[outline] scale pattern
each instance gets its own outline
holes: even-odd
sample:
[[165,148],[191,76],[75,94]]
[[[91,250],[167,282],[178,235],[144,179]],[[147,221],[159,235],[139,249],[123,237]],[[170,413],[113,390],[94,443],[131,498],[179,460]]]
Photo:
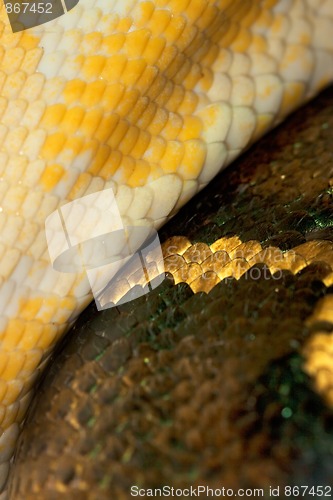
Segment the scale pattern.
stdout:
[[45,218],[62,204],[93,192],[112,187],[125,222],[133,223],[139,219],[150,225],[160,226],[252,142],[333,79],[333,6],[331,0],[184,0],[128,1],[82,0],[70,13],[38,28],[12,34],[3,4],[0,8],[0,142],[1,172],[0,195],[0,269],[1,283],[0,340],[0,487],[4,484],[21,422],[30,399],[33,383],[45,364],[55,344],[91,298],[85,274],[62,274],[51,268],[44,231]]
[[[223,172],[160,231],[168,274],[167,279],[149,294],[115,308],[98,312],[93,302],[81,316],[63,343],[47,373],[32,405],[19,441],[9,489],[12,500],[72,499],[87,500],[130,499],[130,486],[137,485],[146,489],[169,485],[179,489],[203,485],[213,488],[264,488],[269,499],[269,486],[279,486],[282,499],[284,485],[333,486],[333,140],[333,86],[254,146],[231,168]],[[133,292],[129,273],[126,294]]]

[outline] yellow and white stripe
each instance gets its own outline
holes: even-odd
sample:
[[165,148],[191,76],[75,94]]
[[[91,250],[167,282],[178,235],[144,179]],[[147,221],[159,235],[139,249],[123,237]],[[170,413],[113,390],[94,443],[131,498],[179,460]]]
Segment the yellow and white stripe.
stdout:
[[333,79],[333,2],[329,0],[80,0],[77,6],[65,15],[38,27],[13,34],[2,1],[0,8],[0,228],[0,309],[0,478],[0,488],[5,483],[8,466],[34,381],[58,339],[91,298],[88,281],[83,274],[62,274],[51,268],[44,231],[45,219],[61,205],[90,193],[113,187],[122,217],[130,223],[140,220],[157,228],[251,143]]

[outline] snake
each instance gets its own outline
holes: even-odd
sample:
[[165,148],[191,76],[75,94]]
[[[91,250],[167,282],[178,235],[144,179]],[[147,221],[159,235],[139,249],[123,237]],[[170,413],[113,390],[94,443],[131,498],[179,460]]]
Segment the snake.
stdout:
[[[85,269],[62,272],[52,265],[45,229],[45,220],[65,205],[93,194],[112,190],[121,218],[130,226],[140,225],[157,229],[177,213],[179,209],[256,140],[279,123],[295,109],[315,95],[333,80],[333,2],[328,0],[80,0],[70,11],[29,28],[13,29],[8,11],[8,2],[1,2],[0,109],[1,174],[0,181],[0,271],[1,275],[0,356],[0,488],[4,490],[17,438],[37,380],[56,345],[93,297]],[[80,212],[80,226],[83,232],[99,222]]]

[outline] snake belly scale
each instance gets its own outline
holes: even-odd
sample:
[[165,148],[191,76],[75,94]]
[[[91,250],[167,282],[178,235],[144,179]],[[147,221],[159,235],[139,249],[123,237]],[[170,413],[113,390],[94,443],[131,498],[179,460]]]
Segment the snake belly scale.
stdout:
[[333,79],[333,0],[80,0],[76,7],[65,15],[35,28],[13,34],[2,2],[0,8],[1,37],[0,42],[0,170],[0,270],[1,284],[0,341],[0,487],[4,487],[20,426],[31,397],[33,384],[56,343],[91,299],[90,288],[84,273],[62,274],[51,267],[44,230],[45,219],[62,204],[107,188],[113,188],[121,216],[129,224],[141,223],[158,228],[250,144]]

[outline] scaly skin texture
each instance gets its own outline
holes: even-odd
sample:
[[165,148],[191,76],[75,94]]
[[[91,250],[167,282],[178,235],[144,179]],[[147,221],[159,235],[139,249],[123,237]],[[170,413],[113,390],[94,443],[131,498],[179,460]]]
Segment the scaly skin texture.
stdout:
[[2,436],[0,440],[0,487],[4,484],[19,428],[30,398],[33,383],[57,341],[91,298],[89,285],[84,273],[66,274],[55,271],[51,265],[45,237],[45,218],[63,204],[108,187],[113,188],[123,220],[131,224],[138,222],[158,227],[252,142],[333,79],[333,5],[331,0],[159,0],[155,1],[123,0],[82,0],[71,12],[42,26],[13,34],[4,7],[0,7],[1,38],[0,67],[1,225],[0,259],[1,287],[0,416]]

